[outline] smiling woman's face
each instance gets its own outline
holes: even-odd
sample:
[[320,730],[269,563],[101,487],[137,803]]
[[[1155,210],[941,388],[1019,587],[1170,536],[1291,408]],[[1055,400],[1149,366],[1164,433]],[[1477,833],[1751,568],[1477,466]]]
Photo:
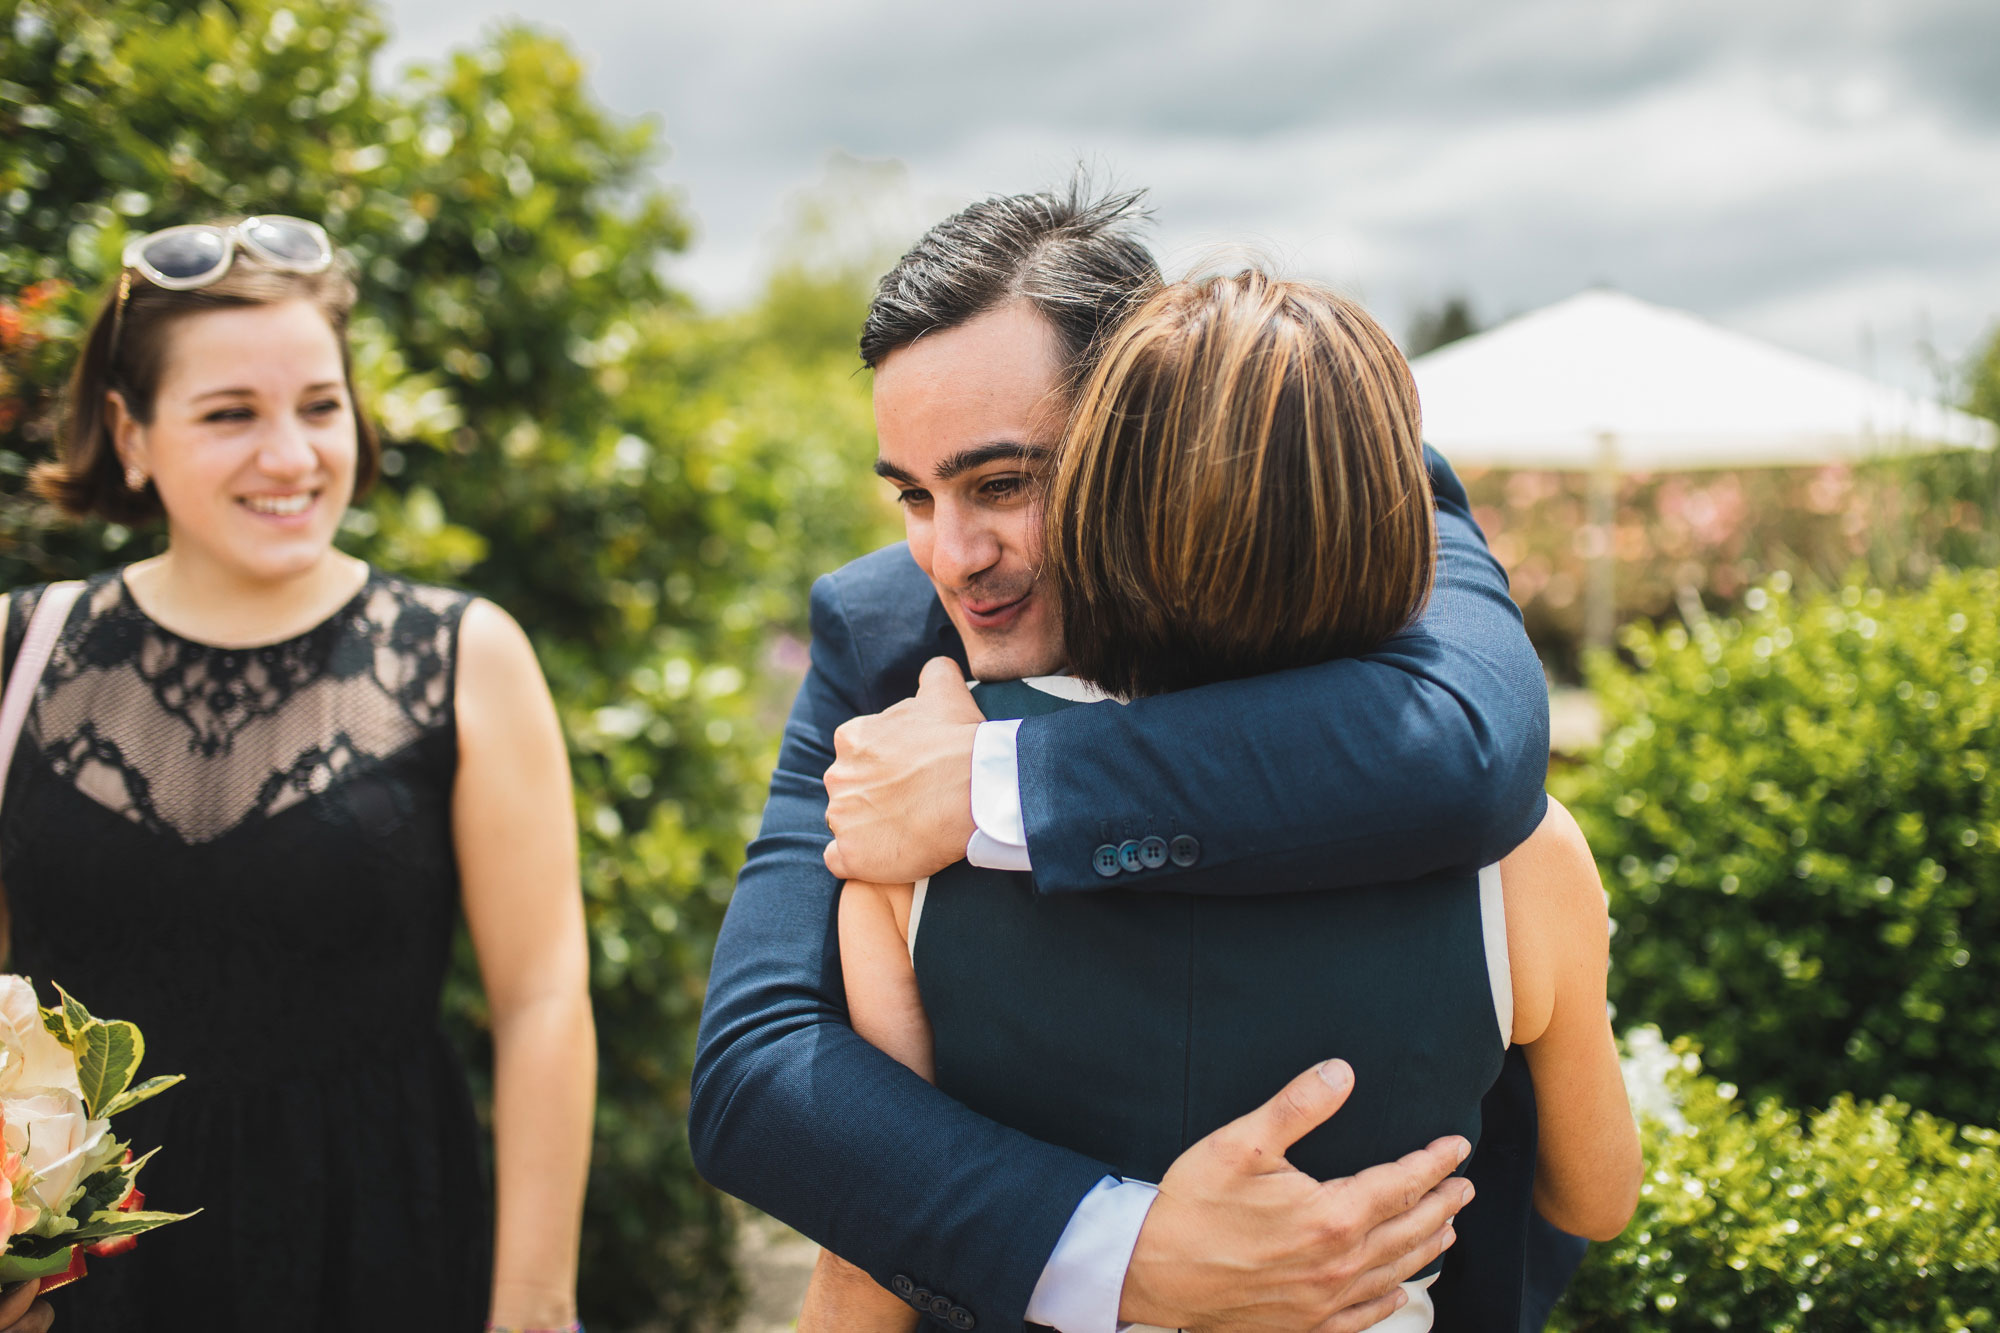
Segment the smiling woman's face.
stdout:
[[1061,365],[1056,331],[1029,304],[1015,302],[902,347],[885,357],[875,375],[874,401],[879,443],[878,472],[894,486],[903,509],[911,554],[933,583],[948,615],[962,635],[974,678],[996,680],[1052,673],[1062,665],[1060,630],[1047,594],[1040,587],[1040,480],[1059,443],[1064,421],[1059,389]]
[[190,314],[173,325],[150,424],[121,420],[117,434],[121,460],[151,476],[166,513],[171,544],[250,581],[280,580],[306,573],[325,557],[354,490],[359,436],[337,336],[324,315],[306,300]]

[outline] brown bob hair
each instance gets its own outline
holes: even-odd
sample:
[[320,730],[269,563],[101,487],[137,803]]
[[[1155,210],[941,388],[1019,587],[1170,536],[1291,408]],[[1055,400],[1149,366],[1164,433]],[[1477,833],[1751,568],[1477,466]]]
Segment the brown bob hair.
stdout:
[[[128,526],[160,517],[165,512],[151,482],[136,491],[127,486],[112,434],[106,395],[117,390],[138,422],[150,425],[176,322],[203,312],[305,300],[324,316],[340,344],[343,372],[357,429],[356,498],[365,493],[379,475],[380,442],[357,394],[347,330],[357,290],[340,262],[316,275],[273,269],[239,246],[229,270],[211,285],[184,291],[156,287],[134,270],[124,270],[98,310],[69,383],[54,457],[36,465],[29,475],[34,491],[72,517],[96,516]],[[241,219],[224,218],[214,223],[223,227]],[[128,281],[121,315],[120,291]]]
[[1052,478],[1044,515],[1049,580],[1057,595],[1070,670],[1128,698],[1300,666],[1370,650],[1411,622],[1427,602],[1434,579],[1436,528],[1413,377],[1392,339],[1358,306],[1321,287],[1251,271],[1168,286],[1147,301],[1113,334],[1079,398]]

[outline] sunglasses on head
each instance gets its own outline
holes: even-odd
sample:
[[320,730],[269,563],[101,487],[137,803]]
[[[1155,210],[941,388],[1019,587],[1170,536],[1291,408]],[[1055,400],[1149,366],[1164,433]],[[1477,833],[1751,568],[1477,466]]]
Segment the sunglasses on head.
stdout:
[[303,274],[322,273],[332,266],[334,255],[329,236],[319,224],[289,215],[259,215],[231,224],[190,224],[167,228],[135,238],[126,245],[109,352],[114,359],[122,331],[122,322],[134,271],[158,288],[177,291],[193,290],[218,282],[230,269],[240,248],[274,269]]
[[230,225],[196,224],[171,227],[136,238],[126,245],[122,259],[126,268],[137,272],[153,285],[171,290],[191,290],[214,283],[230,270],[239,247],[276,269],[305,274],[324,272],[333,263],[333,251],[327,232],[315,222],[284,215],[260,215]]

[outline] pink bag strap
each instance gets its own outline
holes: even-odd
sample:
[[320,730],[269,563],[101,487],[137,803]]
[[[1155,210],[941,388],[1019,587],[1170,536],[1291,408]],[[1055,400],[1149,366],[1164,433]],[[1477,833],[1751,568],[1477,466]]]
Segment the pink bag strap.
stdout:
[[24,723],[43,674],[71,610],[83,590],[82,581],[68,581],[47,585],[29,622],[16,663],[0,699],[0,796],[4,796],[5,781]]

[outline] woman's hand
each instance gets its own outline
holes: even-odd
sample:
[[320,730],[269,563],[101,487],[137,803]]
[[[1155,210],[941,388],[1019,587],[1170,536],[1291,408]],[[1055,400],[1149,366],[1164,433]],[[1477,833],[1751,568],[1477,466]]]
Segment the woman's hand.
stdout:
[[0,1333],[45,1333],[53,1325],[53,1313],[48,1303],[36,1299],[39,1288],[39,1278],[16,1285],[0,1295]]

